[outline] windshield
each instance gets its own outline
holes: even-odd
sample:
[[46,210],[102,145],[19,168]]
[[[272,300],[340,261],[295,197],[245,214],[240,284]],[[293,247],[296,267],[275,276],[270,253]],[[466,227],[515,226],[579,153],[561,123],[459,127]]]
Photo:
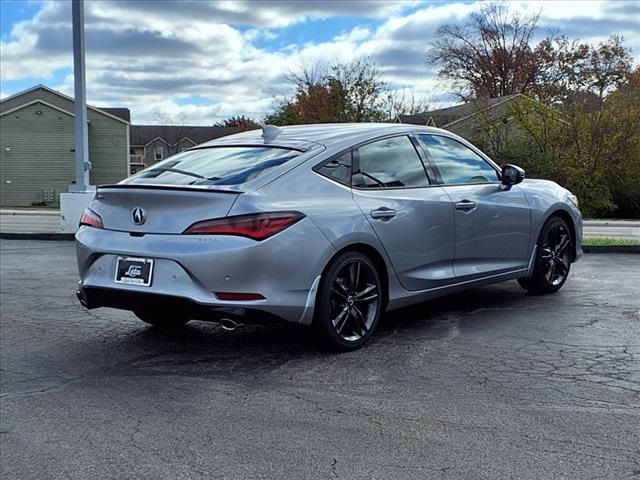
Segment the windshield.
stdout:
[[282,148],[268,147],[234,147],[216,147],[186,151],[155,164],[126,179],[121,183],[134,184],[196,185],[240,185],[258,177],[269,170],[283,164],[301,154],[300,151]]

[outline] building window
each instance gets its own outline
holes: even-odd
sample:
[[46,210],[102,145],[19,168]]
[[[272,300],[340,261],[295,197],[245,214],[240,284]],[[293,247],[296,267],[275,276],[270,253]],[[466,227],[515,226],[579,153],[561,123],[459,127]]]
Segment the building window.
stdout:
[[156,146],[155,149],[155,160],[158,161],[162,160],[163,158],[163,150],[162,146]]

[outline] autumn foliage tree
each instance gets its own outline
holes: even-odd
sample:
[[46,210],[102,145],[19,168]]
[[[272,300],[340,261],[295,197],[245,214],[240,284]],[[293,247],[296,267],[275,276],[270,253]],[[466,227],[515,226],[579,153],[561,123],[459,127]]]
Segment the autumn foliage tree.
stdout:
[[486,104],[486,99],[521,93],[520,101],[512,102],[506,115],[498,120],[484,114],[482,108],[478,108],[477,127],[473,139],[499,162],[520,164],[527,169],[528,176],[554,180],[572,190],[580,198],[582,211],[588,216],[614,215],[640,218],[640,72],[633,70],[632,56],[622,37],[614,35],[596,44],[556,35],[551,35],[536,43],[533,39],[537,29],[538,15],[527,15],[511,11],[507,2],[486,4],[463,25],[442,25],[438,30],[438,39],[428,51],[428,64],[439,68],[440,77],[451,82],[456,95],[481,107]]
[[511,12],[507,5],[501,3],[485,4],[478,13],[471,13],[469,21],[464,24],[445,24],[439,27],[436,32],[437,39],[427,53],[427,64],[439,68],[439,75],[453,82],[456,89],[455,93],[464,100],[479,98],[491,98],[528,91],[535,79],[537,67],[531,44],[538,20],[538,15],[523,15]]
[[229,118],[215,123],[216,128],[217,127],[236,128],[240,131],[247,131],[256,129],[260,128],[260,124],[254,120],[243,115],[241,116],[233,116]]
[[550,103],[563,101],[577,92],[593,94],[602,100],[606,94],[624,83],[632,67],[632,58],[629,49],[624,47],[622,38],[615,35],[595,46],[562,36],[551,35],[534,45],[533,38],[536,33],[539,15],[535,14],[527,15],[512,11],[507,3],[493,3],[485,5],[464,24],[446,24],[439,27],[436,33],[438,38],[427,52],[427,64],[439,68],[439,77],[451,81],[458,96],[466,101],[523,93]]
[[387,84],[382,78],[375,64],[366,60],[358,60],[350,63],[336,63],[327,67],[319,65],[305,69],[300,73],[292,74],[289,78],[294,90],[293,95],[277,99],[275,111],[265,118],[265,123],[279,125],[318,123],[359,122],[382,121],[386,119],[385,93],[388,88]]

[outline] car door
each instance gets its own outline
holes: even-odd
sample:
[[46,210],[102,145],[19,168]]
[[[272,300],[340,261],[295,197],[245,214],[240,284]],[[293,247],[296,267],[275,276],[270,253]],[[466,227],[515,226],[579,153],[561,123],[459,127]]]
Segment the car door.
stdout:
[[527,268],[529,258],[530,220],[530,209],[524,193],[516,186],[506,189],[501,188],[498,170],[477,152],[461,142],[448,136],[431,134],[421,134],[416,136],[421,146],[427,151],[429,160],[453,205],[455,228],[454,272],[458,279],[467,280]]
[[454,237],[453,214],[448,196],[440,186],[430,184],[424,165],[410,136],[403,135],[376,140],[353,149],[353,164],[352,187],[353,197],[379,238],[404,288],[414,291],[437,287],[451,282],[454,277],[453,267]]

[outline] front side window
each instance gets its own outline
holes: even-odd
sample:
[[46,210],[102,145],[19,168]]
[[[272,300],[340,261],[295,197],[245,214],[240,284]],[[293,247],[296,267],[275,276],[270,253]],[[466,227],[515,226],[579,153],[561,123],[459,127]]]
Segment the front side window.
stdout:
[[351,151],[350,151],[336,158],[335,158],[318,168],[317,172],[327,177],[344,184],[349,185],[351,181],[352,159]]
[[428,185],[428,180],[422,163],[410,139],[406,136],[383,139],[360,147],[356,150],[358,170],[353,173],[352,183],[354,187],[363,188],[376,188],[423,187]]
[[265,147],[251,147],[231,146],[229,147],[213,147],[186,151],[173,156],[142,171],[122,182],[129,184],[201,185],[239,185],[254,179],[268,171],[279,166],[300,155],[300,151],[285,148]]
[[463,184],[488,183],[498,181],[498,173],[490,164],[470,149],[458,141],[444,136],[422,134],[417,137],[422,146],[426,149],[439,172],[445,184]]

